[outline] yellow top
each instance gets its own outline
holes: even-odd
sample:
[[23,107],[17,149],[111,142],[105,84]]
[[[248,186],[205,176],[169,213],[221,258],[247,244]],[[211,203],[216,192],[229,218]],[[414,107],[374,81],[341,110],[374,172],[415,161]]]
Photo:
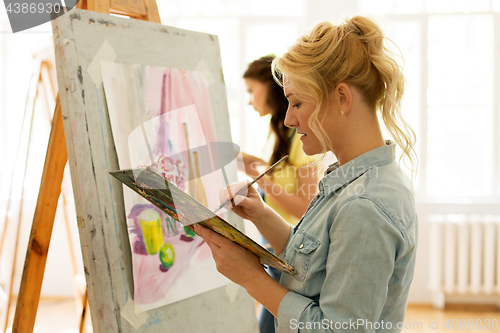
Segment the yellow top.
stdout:
[[[300,140],[300,135],[294,133],[291,142],[291,146],[288,160],[281,163],[282,166],[286,161],[286,166],[283,168],[277,167],[272,173],[272,180],[274,184],[279,185],[281,189],[289,193],[297,194],[299,190],[299,180],[298,176],[299,168],[318,159],[317,155],[309,156],[305,154],[302,148],[302,143]],[[269,196],[266,196],[265,202],[288,222],[294,225],[298,224],[299,218],[290,213]],[[307,191],[307,188],[303,188],[302,191]]]

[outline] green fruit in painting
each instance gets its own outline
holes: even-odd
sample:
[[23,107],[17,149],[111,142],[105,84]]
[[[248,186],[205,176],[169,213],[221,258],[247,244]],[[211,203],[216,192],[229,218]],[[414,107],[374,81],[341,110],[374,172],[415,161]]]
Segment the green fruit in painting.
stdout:
[[192,238],[196,236],[196,233],[190,229],[186,226],[184,226],[184,230],[186,235],[187,236]]
[[175,256],[175,251],[173,246],[169,243],[165,243],[161,248],[159,252],[159,256],[161,263],[164,268],[169,269],[174,264]]

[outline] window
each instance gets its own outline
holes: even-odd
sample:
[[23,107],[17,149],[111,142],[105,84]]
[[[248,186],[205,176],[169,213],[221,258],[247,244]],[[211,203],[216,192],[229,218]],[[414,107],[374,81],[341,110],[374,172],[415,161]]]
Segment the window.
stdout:
[[489,196],[493,194],[493,125],[493,66],[493,15],[473,14],[467,15],[457,14],[455,15],[434,15],[428,18],[428,68],[427,113],[428,124],[427,133],[427,194],[431,196]]
[[419,157],[419,174],[416,186],[417,193],[422,197],[473,198],[500,197],[500,140],[499,135],[500,129],[498,92],[500,79],[498,69],[500,59],[495,54],[494,45],[498,45],[500,36],[495,28],[500,22],[500,0],[464,0],[460,1],[444,0],[423,0],[417,1],[389,0],[376,1],[358,0],[358,10],[365,14],[376,15],[384,19],[386,35],[398,45],[405,58],[404,72],[409,85],[408,93],[405,97],[403,111],[417,135],[417,153]]

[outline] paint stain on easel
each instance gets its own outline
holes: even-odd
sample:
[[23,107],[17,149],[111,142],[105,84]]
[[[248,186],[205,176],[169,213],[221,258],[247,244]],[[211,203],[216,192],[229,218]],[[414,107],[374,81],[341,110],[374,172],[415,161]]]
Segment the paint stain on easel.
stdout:
[[79,228],[85,228],[85,224],[84,220],[82,216],[77,216],[77,224]]
[[[149,322],[146,324],[144,326],[145,329],[149,328],[154,325],[162,323],[164,321],[158,315],[158,311],[155,311],[154,314],[150,315]],[[173,311],[172,316],[174,317],[177,315]]]
[[35,239],[33,240],[32,247],[32,252],[36,253],[41,256],[48,251],[44,251],[42,247],[39,242]]
[[[78,66],[77,75],[79,81],[82,86],[83,84],[83,79],[82,70],[81,66]],[[85,104],[85,92],[83,88],[81,92],[83,104]]]
[[99,18],[98,23],[103,24],[107,26],[116,26],[116,24],[112,22],[106,20],[100,19]]
[[82,70],[81,66],[78,66],[77,75],[78,78],[81,84],[83,84],[83,79]]
[[220,72],[221,78],[221,82],[224,84],[225,83],[224,78],[223,71],[221,67]]
[[81,16],[77,13],[74,13],[70,15],[70,19],[72,20],[76,19],[81,20]]

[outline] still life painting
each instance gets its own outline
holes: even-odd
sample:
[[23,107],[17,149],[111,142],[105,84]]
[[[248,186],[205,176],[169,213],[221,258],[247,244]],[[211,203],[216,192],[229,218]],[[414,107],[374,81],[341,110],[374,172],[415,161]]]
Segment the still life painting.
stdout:
[[[104,89],[112,132],[119,162],[120,169],[142,168],[146,166],[207,207],[217,207],[219,203],[219,190],[226,186],[226,175],[221,172],[214,172],[213,163],[207,162],[207,147],[217,140],[209,92],[205,77],[197,71],[132,64],[101,62]],[[194,232],[174,218],[124,186],[124,200],[132,255],[134,286],[134,302],[144,310],[148,310],[184,299],[225,285],[229,281],[217,272],[208,246]],[[213,161],[217,153],[208,149],[209,157]]]

